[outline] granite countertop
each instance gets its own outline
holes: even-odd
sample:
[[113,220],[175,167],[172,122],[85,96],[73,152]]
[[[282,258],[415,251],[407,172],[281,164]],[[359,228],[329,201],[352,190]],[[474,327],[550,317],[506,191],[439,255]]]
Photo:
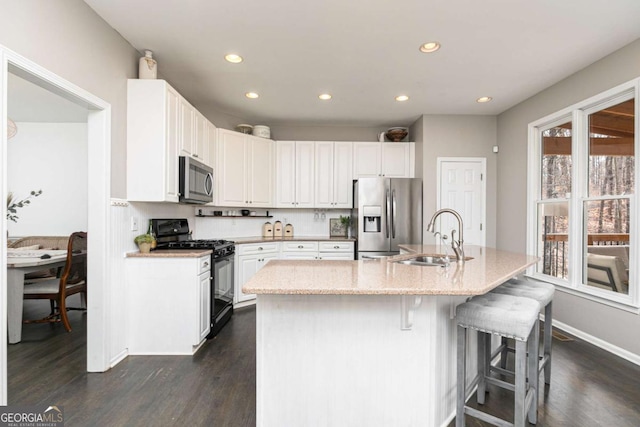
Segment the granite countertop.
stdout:
[[314,260],[310,261],[296,260],[271,260],[243,286],[243,293],[271,294],[394,295],[478,295],[486,293],[511,278],[521,273],[538,261],[537,257],[524,254],[502,251],[491,248],[472,246],[465,247],[466,256],[474,258],[461,265],[456,265],[455,258],[449,267],[430,266],[426,267],[399,264],[392,261],[410,258],[416,255],[431,255],[443,253],[441,245],[405,245],[401,247],[412,253],[383,259],[350,261]]
[[252,243],[277,242],[296,241],[332,241],[355,242],[355,238],[320,236],[304,236],[282,237],[270,237],[253,236],[249,237],[236,237],[238,238],[230,237],[225,239],[235,242],[236,245]]
[[127,253],[127,257],[138,258],[197,258],[206,255],[210,255],[213,251],[210,249],[190,249],[186,250],[184,249],[179,250],[165,249],[160,250],[155,250],[148,253],[135,252],[131,252]]

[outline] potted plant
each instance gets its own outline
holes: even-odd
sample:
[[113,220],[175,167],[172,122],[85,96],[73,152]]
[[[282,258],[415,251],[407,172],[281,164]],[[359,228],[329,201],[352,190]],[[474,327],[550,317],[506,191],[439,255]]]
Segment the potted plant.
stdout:
[[151,249],[151,246],[154,240],[155,240],[153,236],[149,234],[143,234],[134,238],[134,241],[138,246],[141,253],[149,253]]
[[344,216],[340,215],[340,222],[343,227],[345,230],[345,236],[348,238],[352,237],[351,236],[351,217],[347,215],[348,216]]

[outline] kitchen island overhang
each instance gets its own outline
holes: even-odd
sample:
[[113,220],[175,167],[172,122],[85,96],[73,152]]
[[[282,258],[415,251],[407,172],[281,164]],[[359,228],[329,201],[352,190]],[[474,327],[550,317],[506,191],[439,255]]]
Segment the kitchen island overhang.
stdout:
[[[257,414],[259,426],[294,425],[440,426],[449,423],[455,411],[455,358],[456,340],[455,307],[469,296],[485,293],[537,262],[537,257],[469,246],[466,254],[474,258],[462,266],[453,263],[448,267],[419,267],[394,263],[393,259],[358,261],[271,261],[244,286],[245,292],[257,293]],[[406,250],[419,254],[441,253],[440,246],[405,246]]]

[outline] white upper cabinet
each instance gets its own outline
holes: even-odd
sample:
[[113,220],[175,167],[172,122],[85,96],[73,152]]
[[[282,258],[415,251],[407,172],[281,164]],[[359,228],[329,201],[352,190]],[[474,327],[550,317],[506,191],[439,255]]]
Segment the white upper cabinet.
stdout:
[[252,207],[273,207],[274,155],[274,141],[223,129],[218,129],[217,152],[217,166],[214,171],[217,183],[217,206]]
[[315,207],[320,208],[352,208],[352,142],[315,142]]
[[133,201],[178,202],[178,166],[179,144],[181,134],[180,95],[163,80],[142,80],[132,79],[128,81],[127,112],[127,199]]
[[415,173],[414,157],[415,143],[392,143],[370,142],[353,142],[353,179],[369,177],[413,177]]
[[194,146],[195,144],[193,140],[195,135],[194,126],[195,115],[192,107],[185,99],[181,98],[179,100],[179,110],[181,125],[181,136],[179,139],[180,154],[184,156],[191,156],[194,151]]
[[381,143],[382,162],[381,167],[381,172],[382,176],[391,178],[400,177],[405,177],[409,178],[414,177],[415,171],[415,167],[412,160],[414,158],[411,154],[415,147],[414,143]]
[[207,121],[205,128],[205,135],[204,141],[205,147],[204,151],[206,155],[204,163],[215,168],[216,164],[217,142],[217,130],[215,126],[211,123]]
[[308,141],[276,141],[276,207],[285,208],[314,208],[314,158],[315,146],[314,142]]
[[381,176],[381,143],[377,142],[353,142],[353,179],[371,177],[376,177]]
[[213,165],[206,162],[209,155],[209,148],[206,143],[207,135],[207,127],[210,123],[205,117],[183,98],[180,98],[180,106],[181,136],[179,139],[180,155],[185,156],[189,156],[212,167]]
[[273,206],[274,157],[275,143],[274,141],[258,137],[247,136],[246,142],[247,146],[246,154],[248,163],[247,167],[248,171],[247,184],[247,196],[246,205],[253,207],[269,207]]
[[245,160],[245,135],[223,129],[218,129],[218,140],[217,171],[214,172],[218,185],[217,198],[218,204],[222,206],[244,206],[246,200],[245,191],[248,172]]
[[209,135],[209,128],[210,122],[200,113],[194,110],[194,128],[195,134],[191,141],[193,141],[192,146],[191,156],[210,166],[214,166],[214,163],[209,163],[208,161],[210,156],[209,151],[210,148],[208,143]]
[[164,80],[129,79],[128,83],[127,106],[127,198],[132,201],[147,201],[178,202],[178,159],[180,155],[193,157],[206,164],[212,166],[211,160],[209,129],[215,127],[186,101],[183,97]]

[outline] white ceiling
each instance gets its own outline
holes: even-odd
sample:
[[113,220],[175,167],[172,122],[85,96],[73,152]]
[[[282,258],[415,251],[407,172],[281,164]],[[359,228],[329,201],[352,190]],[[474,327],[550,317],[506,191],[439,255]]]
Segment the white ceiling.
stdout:
[[[505,110],[640,37],[640,0],[373,0],[359,1],[337,0],[216,0],[159,1],[155,0],[84,0],[139,51],[152,50],[158,62],[159,73],[200,109],[207,107],[242,118],[245,122],[266,124],[391,126],[411,124],[420,114],[497,114]],[[438,40],[443,47],[434,54],[422,54],[418,49],[423,42]],[[229,64],[223,58],[226,53],[238,53],[246,59],[240,64]],[[330,92],[334,99],[323,102],[316,97],[323,92]],[[260,99],[250,100],[243,95],[250,90],[259,93]],[[485,94],[494,100],[486,105],[474,101]],[[400,93],[411,97],[403,104],[393,100]]]

